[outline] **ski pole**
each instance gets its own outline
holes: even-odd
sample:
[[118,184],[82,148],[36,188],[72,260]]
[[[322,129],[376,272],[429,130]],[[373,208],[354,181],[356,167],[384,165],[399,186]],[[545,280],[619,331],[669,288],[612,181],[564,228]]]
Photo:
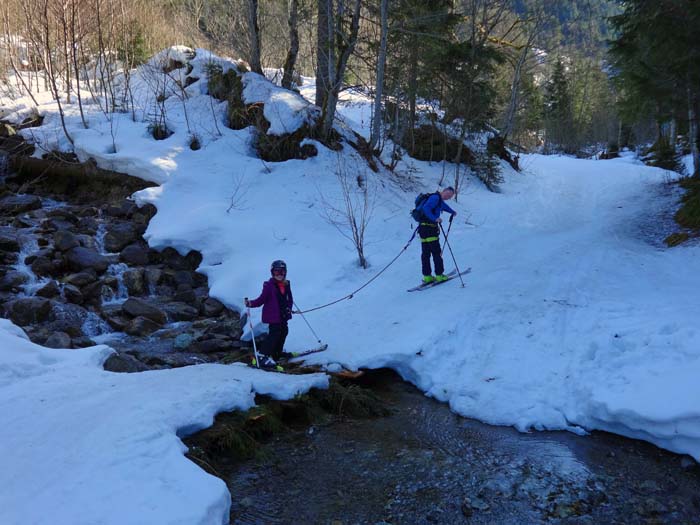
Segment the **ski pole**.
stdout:
[[451,214],[449,219],[449,223],[448,227],[447,232],[445,235],[445,243],[443,243],[440,254],[442,256],[444,251],[445,245],[450,232],[453,220],[454,215]]
[[[257,351],[257,347],[255,339],[254,328],[252,322],[251,313],[249,307],[247,307],[247,314],[249,325],[251,332],[251,337],[253,344],[254,353],[256,365],[257,368],[260,368],[260,361],[259,356]],[[246,296],[245,301],[247,305],[248,299]]]
[[445,237],[445,243],[447,246],[449,250],[451,255],[462,284],[462,287],[465,287],[465,285],[461,275],[461,272],[459,268],[455,257],[450,244],[445,233],[445,231],[441,223],[440,224],[440,228],[442,232]]
[[301,309],[295,301],[294,303],[295,308],[296,306],[297,312],[295,313],[299,313],[314,336],[319,344],[323,344],[321,340],[313,329],[304,315]]

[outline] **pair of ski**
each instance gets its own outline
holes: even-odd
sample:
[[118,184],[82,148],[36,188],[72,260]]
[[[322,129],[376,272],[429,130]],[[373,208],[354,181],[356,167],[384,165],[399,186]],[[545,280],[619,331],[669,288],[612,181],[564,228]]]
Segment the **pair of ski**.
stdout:
[[433,281],[429,283],[423,283],[407,290],[409,292],[420,291],[440,285],[453,279],[467,274],[471,272],[471,267],[458,273],[456,268],[444,275],[448,278],[441,281]]

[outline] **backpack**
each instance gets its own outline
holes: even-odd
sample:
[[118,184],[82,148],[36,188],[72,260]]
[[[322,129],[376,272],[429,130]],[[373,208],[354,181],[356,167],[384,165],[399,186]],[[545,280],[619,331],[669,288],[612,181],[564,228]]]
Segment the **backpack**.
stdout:
[[422,222],[428,220],[424,213],[422,209],[424,205],[428,198],[435,194],[436,194],[440,197],[439,193],[435,192],[433,193],[422,193],[417,196],[415,200],[415,207],[410,213],[411,217],[417,222]]

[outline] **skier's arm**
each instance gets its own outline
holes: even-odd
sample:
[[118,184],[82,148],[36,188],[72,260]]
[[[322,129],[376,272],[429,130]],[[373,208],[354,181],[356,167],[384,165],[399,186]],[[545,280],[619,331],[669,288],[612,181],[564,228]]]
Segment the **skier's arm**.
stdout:
[[290,311],[292,314],[295,313],[294,306],[293,294],[292,293],[291,284],[288,280],[287,285],[289,290],[289,294],[291,301],[291,305],[289,305]]
[[259,297],[248,302],[248,307],[258,307],[263,305],[266,301],[269,294],[269,287],[267,282],[265,282],[261,293]]
[[442,210],[440,211],[445,211],[451,214],[452,215],[456,215],[456,211],[455,211],[448,205],[443,200],[442,205]]

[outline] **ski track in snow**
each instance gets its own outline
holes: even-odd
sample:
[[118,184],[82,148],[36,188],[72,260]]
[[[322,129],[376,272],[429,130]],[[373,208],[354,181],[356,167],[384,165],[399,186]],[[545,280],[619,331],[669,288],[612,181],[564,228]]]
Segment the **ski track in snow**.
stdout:
[[[405,290],[421,279],[418,241],[382,276],[352,299],[306,316],[330,349],[308,357],[308,362],[370,368],[388,366],[460,414],[494,424],[530,429],[606,430],[644,439],[700,460],[700,339],[697,328],[700,263],[697,244],[665,250],[648,242],[649,214],[660,212],[655,203],[668,174],[627,157],[606,161],[578,160],[566,157],[522,156],[523,173],[514,173],[505,163],[502,193],[491,193],[470,176],[455,207],[459,213],[449,237],[460,267],[473,267],[462,289],[457,280],[414,295]],[[255,297],[273,259],[285,258],[298,306],[307,309],[341,297],[360,286],[397,254],[411,234],[409,214],[416,193],[434,189],[443,172],[442,164],[405,160],[397,171],[417,170],[423,185],[408,193],[398,188],[388,173],[373,174],[347,146],[340,155],[319,145],[317,158],[263,164],[251,150],[251,131],[224,128],[225,104],[210,103],[200,80],[187,88],[189,120],[201,137],[203,150],[191,152],[181,102],[169,99],[167,115],[174,135],[156,143],[146,133],[147,124],[118,114],[118,153],[110,154],[109,128],[95,111],[90,129],[82,130],[76,108],[65,108],[80,158],[94,157],[99,165],[162,183],[135,195],[138,202],[152,202],[159,208],[145,235],[151,246],[201,251],[212,294],[234,308],[242,308],[243,296]],[[42,479],[44,495],[56,490],[67,503],[43,500],[57,511],[44,519],[74,523],[122,523],[141,513],[159,523],[179,523],[180,497],[207,523],[225,520],[224,487],[185,460],[175,433],[179,427],[206,426],[217,409],[249,405],[251,386],[263,376],[229,367],[198,367],[115,378],[102,371],[53,366],[56,351],[33,351],[42,358],[25,370],[16,366],[8,377],[0,366],[4,428],[0,437],[3,455],[19,458],[6,469],[0,519],[39,511],[32,480]],[[339,165],[353,175],[363,174],[377,201],[367,234],[366,253],[372,267],[360,270],[352,247],[323,217],[324,202],[343,203],[335,174]],[[356,94],[344,92],[339,110],[346,123],[366,135],[371,102]],[[45,125],[30,132],[47,147],[70,148],[62,138],[55,105],[47,97],[41,108]],[[304,122],[308,108],[292,97],[277,97],[275,129],[290,130]],[[266,374],[266,389],[283,397],[325,378],[298,379]],[[304,350],[316,342],[298,315],[291,321],[288,351]],[[102,417],[101,405],[116,417],[92,438],[72,431],[77,422]],[[142,497],[105,500],[115,483],[152,483]],[[87,508],[102,515],[102,521],[72,520],[77,504],[92,499]],[[122,439],[132,444],[140,460],[133,464],[119,453]],[[161,383],[182,389],[146,402]],[[234,376],[246,384],[238,394],[222,395]],[[71,473],[95,449],[100,458],[84,463],[96,471]],[[193,75],[200,76],[207,53],[199,49]],[[213,130],[212,110],[219,120],[222,137]],[[165,453],[151,448],[161,440],[168,443]],[[70,352],[77,357],[102,350],[88,349]],[[30,445],[18,436],[36,434]],[[130,436],[119,425],[139,430]],[[211,387],[218,402],[208,402]],[[59,487],[69,481],[70,495]],[[446,268],[454,266],[446,251]],[[136,91],[146,89],[136,78]],[[106,472],[106,482],[93,483]]]

